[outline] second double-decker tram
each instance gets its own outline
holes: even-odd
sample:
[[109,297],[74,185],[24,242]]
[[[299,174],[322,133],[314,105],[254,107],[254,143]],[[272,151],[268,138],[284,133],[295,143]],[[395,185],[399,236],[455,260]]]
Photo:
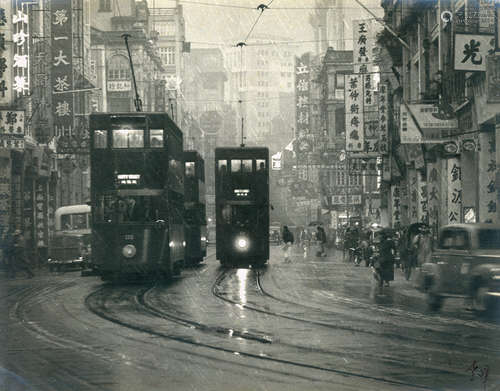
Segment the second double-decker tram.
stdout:
[[269,152],[267,148],[247,147],[241,148],[216,148],[215,152],[216,218],[216,255],[223,266],[231,266],[239,264],[254,265],[264,265],[269,258],[269,181],[268,162]]
[[193,265],[201,262],[206,255],[207,251],[207,230],[206,213],[205,190],[205,172],[204,161],[198,151],[184,151],[185,176],[184,181],[185,198],[184,203],[184,223],[186,246],[186,264]]
[[99,113],[90,115],[91,155],[92,257],[104,280],[117,280],[129,277],[166,276],[179,273],[184,259],[185,245],[183,219],[184,197],[184,166],[182,133],[166,113]]

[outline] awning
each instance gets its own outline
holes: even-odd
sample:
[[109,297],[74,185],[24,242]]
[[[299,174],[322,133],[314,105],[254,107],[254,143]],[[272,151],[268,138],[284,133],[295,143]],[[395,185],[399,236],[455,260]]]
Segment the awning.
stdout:
[[402,103],[400,107],[400,138],[401,144],[441,143],[448,141],[447,135],[450,131],[458,128],[458,122],[456,118],[451,119],[435,105],[431,104],[410,104]]

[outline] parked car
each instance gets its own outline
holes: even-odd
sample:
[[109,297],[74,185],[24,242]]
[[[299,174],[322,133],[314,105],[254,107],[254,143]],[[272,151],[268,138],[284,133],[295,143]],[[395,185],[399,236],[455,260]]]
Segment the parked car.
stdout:
[[428,303],[431,309],[437,310],[441,308],[445,297],[461,297],[470,301],[475,310],[491,311],[497,308],[497,301],[500,297],[500,224],[477,224],[464,224],[448,225],[441,228],[439,232],[438,243],[432,254],[431,262],[422,264],[419,288],[428,293]]
[[50,271],[60,271],[72,269],[82,269],[89,267],[89,263],[91,258],[90,253],[90,219],[91,209],[89,205],[84,204],[80,205],[71,205],[58,208],[55,212],[55,234],[50,243],[48,265]]

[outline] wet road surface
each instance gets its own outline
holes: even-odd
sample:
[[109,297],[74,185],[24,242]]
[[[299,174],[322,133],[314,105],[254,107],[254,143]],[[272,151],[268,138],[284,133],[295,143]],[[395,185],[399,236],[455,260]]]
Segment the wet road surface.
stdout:
[[[200,267],[184,270],[182,276],[169,282],[156,284],[111,285],[102,283],[97,277],[82,278],[78,272],[41,274],[32,280],[22,279],[8,280],[1,276],[0,304],[4,315],[1,319],[0,389],[13,390],[362,390],[426,389],[489,390],[500,389],[500,322],[465,310],[461,300],[447,300],[440,314],[427,311],[424,297],[396,270],[394,283],[381,290],[375,286],[369,267],[356,267],[343,261],[339,253],[332,252],[328,258],[304,257],[297,249],[291,263],[284,263],[279,247],[272,247],[272,259],[267,267],[260,269],[222,269],[212,255]],[[487,377],[478,372],[486,365],[489,369]],[[472,373],[471,366],[475,361],[479,368]]]

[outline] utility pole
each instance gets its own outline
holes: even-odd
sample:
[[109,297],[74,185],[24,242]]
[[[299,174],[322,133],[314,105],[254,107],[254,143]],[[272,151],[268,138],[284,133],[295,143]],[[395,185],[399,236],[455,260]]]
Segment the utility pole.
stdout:
[[142,110],[142,102],[140,98],[138,93],[135,75],[134,70],[133,63],[129,46],[128,41],[129,36],[130,38],[130,34],[121,34],[124,39],[127,50],[128,53],[132,76],[134,86],[135,94],[134,104],[137,112],[141,112]]
[[242,110],[242,101],[241,99],[238,101],[240,105],[241,119],[241,142],[240,146],[241,148],[245,147],[244,140],[245,139],[244,134],[244,118]]

